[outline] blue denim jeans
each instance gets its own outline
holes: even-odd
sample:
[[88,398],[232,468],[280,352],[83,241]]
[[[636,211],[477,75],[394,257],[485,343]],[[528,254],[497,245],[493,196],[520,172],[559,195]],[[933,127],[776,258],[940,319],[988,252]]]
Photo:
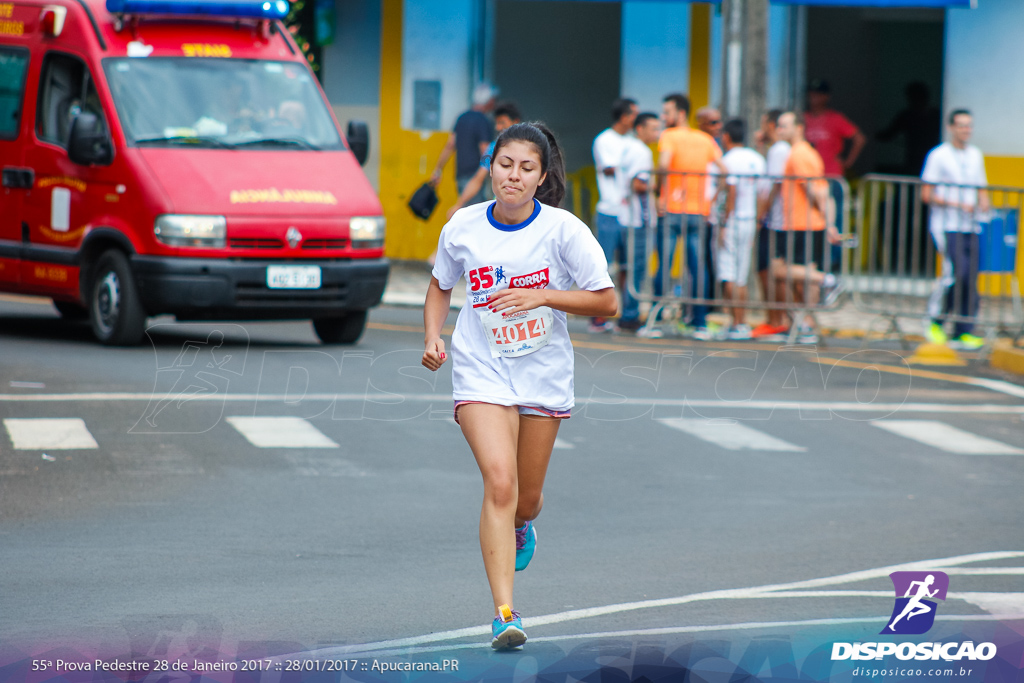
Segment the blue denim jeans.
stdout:
[[[613,263],[617,251],[620,265],[624,266],[628,257],[628,231],[632,230],[619,223],[618,217],[597,213],[597,238],[609,263]],[[632,229],[635,242],[634,258],[632,263],[633,283],[637,293],[641,290],[647,266],[645,237],[642,229]],[[639,301],[629,293],[629,287],[623,287],[621,321],[633,321],[639,319]]]
[[[668,213],[658,224],[657,238],[658,260],[658,270],[655,275],[654,288],[655,296],[662,296],[662,287],[663,267],[670,267],[669,259],[674,255],[677,241],[682,233],[684,219],[686,222],[685,249],[686,269],[690,285],[688,290],[692,298],[712,298],[714,294],[711,285],[711,264],[709,258],[712,235],[712,228],[703,215],[675,214]],[[692,305],[689,324],[696,327],[704,327],[709,306],[703,305]]]

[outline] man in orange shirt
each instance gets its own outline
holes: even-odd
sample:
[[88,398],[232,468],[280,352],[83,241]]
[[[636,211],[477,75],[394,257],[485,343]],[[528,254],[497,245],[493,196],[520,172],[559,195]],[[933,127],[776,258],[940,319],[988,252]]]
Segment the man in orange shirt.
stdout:
[[[691,129],[688,124],[690,103],[686,95],[674,94],[664,98],[663,114],[667,128],[662,134],[658,146],[659,154],[658,171],[662,174],[668,173],[662,184],[659,202],[659,214],[664,214],[664,225],[668,232],[668,248],[663,254],[659,249],[659,264],[656,279],[656,295],[660,287],[662,271],[675,251],[676,240],[685,231],[686,268],[690,282],[690,295],[694,298],[709,299],[714,297],[710,275],[710,250],[712,239],[708,218],[711,208],[711,202],[706,190],[709,169],[712,164],[722,171],[721,179],[725,177],[726,168],[721,160],[722,151],[712,137],[703,131]],[[695,328],[692,333],[693,338],[707,340],[713,336],[706,323],[707,305],[693,305],[689,326]]]
[[[825,272],[831,267],[831,251],[825,243],[838,244],[839,236],[835,226],[835,205],[830,195],[828,181],[823,179],[825,172],[822,157],[804,138],[804,124],[802,115],[797,112],[786,112],[778,119],[777,136],[791,143],[791,152],[785,167],[783,182],[775,186],[766,204],[770,206],[781,189],[784,225],[778,236],[776,257],[773,262],[772,271],[781,288],[791,288],[796,300],[812,305],[818,302],[821,289],[825,289],[826,304],[832,302],[840,292],[839,281],[830,273]],[[798,340],[803,343],[815,343],[818,337],[806,322],[800,325]],[[784,300],[793,301],[794,297],[787,295]]]

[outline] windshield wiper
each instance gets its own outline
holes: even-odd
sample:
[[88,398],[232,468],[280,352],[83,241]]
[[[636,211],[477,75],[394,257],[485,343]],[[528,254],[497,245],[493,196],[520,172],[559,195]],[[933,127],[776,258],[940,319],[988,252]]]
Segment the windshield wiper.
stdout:
[[296,146],[311,150],[319,151],[320,147],[316,146],[301,138],[260,138],[249,140],[233,143],[233,147],[253,146],[262,144],[277,145],[285,145]]
[[166,137],[157,137],[140,139],[135,141],[135,145],[168,143],[187,144],[198,144],[207,145],[218,148],[231,149],[233,146],[213,137],[197,136],[170,136]]

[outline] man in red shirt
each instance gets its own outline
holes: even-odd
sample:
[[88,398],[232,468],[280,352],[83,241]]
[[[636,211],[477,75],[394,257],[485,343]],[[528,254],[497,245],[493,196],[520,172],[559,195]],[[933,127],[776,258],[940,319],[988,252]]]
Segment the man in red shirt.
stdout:
[[[831,90],[829,84],[822,80],[811,81],[808,91],[808,109],[805,114],[805,139],[814,146],[823,159],[825,175],[842,175],[853,166],[866,144],[866,138],[859,128],[841,113],[829,108]],[[845,157],[840,157],[848,141],[852,141],[849,150]]]

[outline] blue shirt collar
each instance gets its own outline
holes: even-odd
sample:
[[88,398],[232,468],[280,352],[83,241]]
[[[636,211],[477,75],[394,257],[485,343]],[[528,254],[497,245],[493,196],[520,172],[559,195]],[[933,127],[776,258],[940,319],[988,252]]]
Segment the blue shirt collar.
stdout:
[[493,212],[496,202],[493,200],[486,210],[486,216],[489,222],[494,228],[507,232],[512,232],[524,228],[534,221],[541,211],[541,203],[534,197],[534,209],[530,216],[524,221],[520,223],[511,225],[500,223],[494,217]]

